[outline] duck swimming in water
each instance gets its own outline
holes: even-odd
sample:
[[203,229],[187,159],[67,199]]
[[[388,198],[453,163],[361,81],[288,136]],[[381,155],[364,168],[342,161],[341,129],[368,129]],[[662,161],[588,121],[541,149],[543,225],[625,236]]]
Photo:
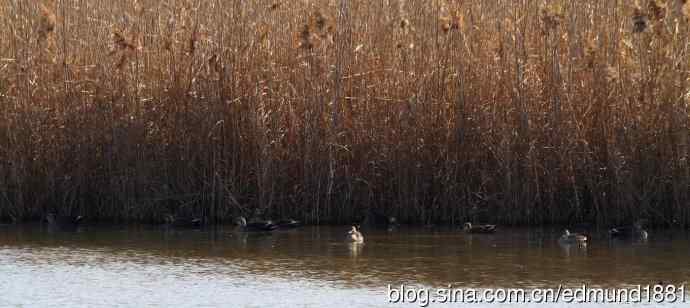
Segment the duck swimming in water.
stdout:
[[609,230],[609,234],[612,238],[627,239],[634,239],[647,240],[648,236],[648,232],[642,228],[642,223],[639,221],[630,226],[616,227]]
[[588,238],[584,235],[576,233],[570,233],[570,231],[566,229],[563,234],[559,239],[559,242],[566,244],[582,244],[586,243],[587,239]]
[[248,232],[268,232],[276,230],[278,226],[269,221],[261,222],[254,222],[248,223],[244,217],[240,217],[236,219],[236,223],[239,227],[241,231]]
[[352,226],[346,238],[347,241],[353,243],[364,243],[364,238],[361,232],[359,231],[358,230],[356,226]]
[[177,217],[171,214],[166,214],[164,218],[166,225],[170,227],[177,228],[200,228],[202,224],[202,219],[198,218],[186,217]]
[[496,232],[496,225],[486,224],[473,226],[470,222],[466,222],[463,227],[463,230],[468,233],[482,233],[487,234]]

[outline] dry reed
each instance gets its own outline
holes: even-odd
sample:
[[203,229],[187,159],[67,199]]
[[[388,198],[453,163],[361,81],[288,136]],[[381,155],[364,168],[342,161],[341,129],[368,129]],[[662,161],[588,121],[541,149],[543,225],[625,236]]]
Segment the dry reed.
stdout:
[[[292,216],[312,222],[345,222],[361,219],[369,210],[383,212],[410,223],[458,223],[469,219],[516,224],[570,223],[587,221],[605,224],[646,217],[658,225],[689,224],[688,109],[688,2],[679,0],[621,1],[582,0],[358,1],[339,0],[279,1],[45,1],[9,0],[0,7],[0,165],[0,217],[24,220],[37,218],[47,212],[78,213],[93,220],[160,221],[163,214],[200,215],[214,222],[259,211],[268,216]],[[34,48],[47,39],[53,42],[49,48]]]

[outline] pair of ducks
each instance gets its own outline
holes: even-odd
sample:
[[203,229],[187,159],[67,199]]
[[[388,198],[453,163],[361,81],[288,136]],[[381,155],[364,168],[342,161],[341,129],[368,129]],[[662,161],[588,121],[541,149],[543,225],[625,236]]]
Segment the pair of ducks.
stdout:
[[[630,226],[616,227],[609,230],[609,235],[611,238],[626,239],[634,239],[647,240],[648,236],[648,232],[642,228],[641,222],[637,222]],[[559,239],[560,242],[568,244],[579,244],[586,243],[587,239],[588,239],[586,235],[575,233],[571,233],[566,229],[563,234]]]
[[[482,233],[486,234],[491,233],[495,233],[496,229],[496,225],[479,225],[473,226],[470,222],[466,222],[463,227],[464,231],[470,233]],[[346,241],[352,243],[360,243],[358,244],[364,243],[364,237],[361,233],[356,226],[352,226],[348,233],[346,237]]]
[[281,220],[275,223],[270,220],[264,221],[257,221],[248,223],[245,217],[239,216],[235,221],[236,225],[238,225],[240,231],[247,232],[269,232],[281,229],[284,230],[297,228],[302,224],[298,221],[290,219],[285,220]]
[[476,225],[472,225],[472,223],[468,222],[466,222],[463,226],[463,230],[468,233],[475,233],[486,234],[495,233],[496,231],[496,225],[486,224]]

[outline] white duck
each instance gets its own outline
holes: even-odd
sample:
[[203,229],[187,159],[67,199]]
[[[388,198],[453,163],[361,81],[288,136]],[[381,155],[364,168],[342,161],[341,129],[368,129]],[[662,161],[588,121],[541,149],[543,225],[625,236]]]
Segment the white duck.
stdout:
[[357,230],[357,226],[352,226],[351,230],[349,231],[347,236],[346,239],[348,242],[355,243],[364,243],[364,238],[361,232]]

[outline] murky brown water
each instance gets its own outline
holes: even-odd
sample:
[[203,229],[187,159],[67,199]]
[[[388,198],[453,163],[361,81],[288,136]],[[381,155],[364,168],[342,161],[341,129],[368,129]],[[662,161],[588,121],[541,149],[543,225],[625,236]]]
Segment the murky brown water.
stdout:
[[[231,229],[175,230],[157,227],[83,227],[76,232],[55,232],[40,225],[0,226],[0,307],[67,307],[122,306],[152,307],[159,306],[192,307],[389,307],[386,291],[387,285],[407,284],[432,287],[525,288],[555,287],[560,284],[611,287],[653,284],[661,281],[678,285],[690,282],[690,237],[685,233],[652,232],[647,242],[610,241],[604,236],[595,237],[585,248],[560,245],[556,240],[559,234],[556,230],[503,229],[495,235],[467,235],[456,229],[402,229],[395,231],[365,231],[366,244],[353,245],[342,242],[348,227],[308,227],[265,235],[238,233]],[[446,304],[438,307],[457,307],[461,304]],[[414,303],[398,306],[417,307]]]

